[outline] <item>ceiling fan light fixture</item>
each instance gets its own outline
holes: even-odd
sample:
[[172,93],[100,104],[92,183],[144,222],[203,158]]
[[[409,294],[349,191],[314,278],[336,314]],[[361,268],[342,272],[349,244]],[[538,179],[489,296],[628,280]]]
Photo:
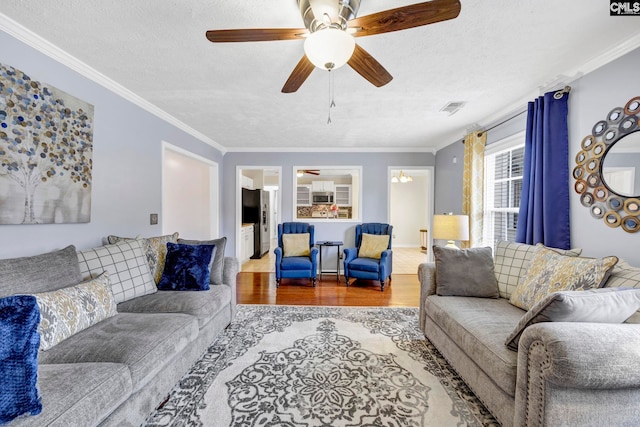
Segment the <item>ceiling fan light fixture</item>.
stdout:
[[353,54],[355,47],[355,41],[354,37],[345,31],[333,28],[327,28],[312,33],[305,39],[304,46],[304,50],[307,57],[312,64],[319,68],[330,71],[339,68],[347,63]]

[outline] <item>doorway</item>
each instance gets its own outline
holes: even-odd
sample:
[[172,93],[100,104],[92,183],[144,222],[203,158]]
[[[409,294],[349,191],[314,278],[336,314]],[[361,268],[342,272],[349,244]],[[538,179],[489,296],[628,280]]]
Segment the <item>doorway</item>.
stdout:
[[[281,208],[281,167],[257,166],[236,166],[236,243],[236,255],[240,262],[240,271],[263,272],[270,272],[275,271],[275,262],[273,250],[277,244],[277,225],[281,220],[280,216]],[[260,203],[264,208],[265,212],[260,212],[257,219],[253,218],[247,219],[246,199],[252,193],[259,193]],[[257,244],[261,249],[256,253]],[[260,233],[259,238],[255,233]]]
[[420,263],[431,260],[431,239],[429,231],[432,222],[434,193],[434,167],[389,167],[388,173],[389,197],[388,218],[393,227],[392,245],[394,249],[393,270],[394,274],[415,274]]
[[207,240],[218,237],[219,229],[218,172],[218,164],[210,160],[163,141],[162,150],[162,234],[170,234],[177,231],[182,239]]

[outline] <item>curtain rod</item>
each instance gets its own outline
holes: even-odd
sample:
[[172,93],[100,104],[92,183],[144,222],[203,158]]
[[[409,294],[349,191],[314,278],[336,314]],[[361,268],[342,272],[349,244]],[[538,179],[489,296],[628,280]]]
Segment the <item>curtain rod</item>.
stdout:
[[[477,136],[482,136],[482,134],[489,131],[494,129],[519,116],[528,111],[528,107],[519,112],[515,113],[511,116],[500,122],[484,130],[478,131]],[[558,90],[554,92],[554,98],[559,99],[566,93],[568,93],[571,91],[571,87],[567,85],[563,88]],[[462,139],[461,143],[465,143],[465,139]]]

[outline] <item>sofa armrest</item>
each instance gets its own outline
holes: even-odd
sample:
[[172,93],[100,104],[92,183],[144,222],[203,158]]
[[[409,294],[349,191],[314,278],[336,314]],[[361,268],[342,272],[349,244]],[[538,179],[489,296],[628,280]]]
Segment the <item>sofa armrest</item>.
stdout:
[[[545,424],[551,417],[558,417],[558,407],[581,398],[585,402],[579,415],[567,411],[565,424],[575,424],[577,416],[592,420],[594,425],[605,425],[620,417],[619,391],[626,395],[633,394],[636,400],[640,394],[640,324],[614,324],[547,322],[533,325],[525,329],[519,342],[515,410],[515,425],[530,425]],[[638,420],[640,412],[634,409],[634,413],[626,414]],[[559,425],[564,422],[557,419]]]
[[418,268],[418,277],[420,282],[419,321],[420,329],[424,331],[426,314],[424,310],[425,298],[436,293],[435,270],[435,263],[431,262],[420,264]]
[[236,312],[237,290],[237,276],[239,269],[239,262],[237,258],[233,257],[224,257],[223,278],[223,283],[231,288],[231,320],[235,317]]

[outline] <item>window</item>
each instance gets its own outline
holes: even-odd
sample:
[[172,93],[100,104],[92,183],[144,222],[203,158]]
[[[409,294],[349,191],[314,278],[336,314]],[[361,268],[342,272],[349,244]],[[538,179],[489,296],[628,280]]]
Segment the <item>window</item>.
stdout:
[[520,133],[516,138],[511,138],[503,143],[498,143],[495,149],[491,150],[491,144],[487,147],[485,158],[485,188],[483,240],[486,245],[490,245],[495,249],[497,242],[501,240],[510,241],[515,241],[519,208],[522,189],[522,183],[524,164],[524,143],[523,138]]

